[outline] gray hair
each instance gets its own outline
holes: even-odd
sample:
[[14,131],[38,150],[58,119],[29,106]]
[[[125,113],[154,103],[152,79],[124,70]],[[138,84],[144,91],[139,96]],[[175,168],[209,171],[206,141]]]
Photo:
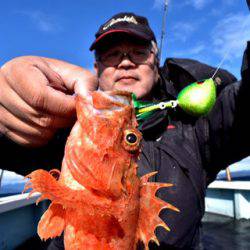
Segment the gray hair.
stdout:
[[158,67],[160,62],[159,53],[159,49],[156,42],[153,40],[151,40],[151,42],[152,50],[155,55],[157,65]]

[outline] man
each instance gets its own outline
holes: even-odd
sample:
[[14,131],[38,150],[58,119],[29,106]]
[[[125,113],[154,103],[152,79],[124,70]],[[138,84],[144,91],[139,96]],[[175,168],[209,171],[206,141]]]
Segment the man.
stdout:
[[[120,89],[134,92],[139,99],[146,100],[157,100],[174,98],[179,87],[167,79],[172,71],[166,72],[159,69],[155,36],[148,24],[147,19],[131,13],[121,13],[114,16],[101,26],[96,34],[96,39],[90,49],[95,51],[95,64],[96,76],[81,68],[67,63],[47,58],[29,57],[23,57],[15,59],[5,64],[1,69],[0,88],[0,129],[2,136],[0,143],[2,152],[15,152],[16,157],[11,158],[7,157],[2,159],[1,167],[25,174],[36,168],[50,169],[60,165],[63,150],[64,138],[61,134],[57,134],[58,129],[70,126],[74,121],[74,98],[71,93],[83,94],[98,87],[102,90]],[[157,228],[156,233],[161,244],[159,248],[151,243],[151,249],[199,249],[201,219],[204,212],[204,197],[207,184],[214,179],[219,170],[240,159],[250,154],[249,137],[247,115],[249,107],[247,100],[250,93],[250,88],[248,63],[249,53],[247,49],[245,56],[244,65],[242,73],[242,82],[229,85],[221,92],[213,109],[208,116],[200,118],[193,118],[178,109],[169,112],[163,111],[154,115],[142,124],[141,129],[144,137],[142,151],[139,163],[139,174],[142,175],[147,172],[158,171],[153,181],[173,183],[174,187],[167,189],[162,189],[157,193],[160,198],[165,200],[179,208],[181,212],[177,214],[173,211],[165,210],[161,212],[161,216],[171,229],[169,233],[161,228]],[[62,249],[62,243],[58,239],[51,244],[50,249]]]

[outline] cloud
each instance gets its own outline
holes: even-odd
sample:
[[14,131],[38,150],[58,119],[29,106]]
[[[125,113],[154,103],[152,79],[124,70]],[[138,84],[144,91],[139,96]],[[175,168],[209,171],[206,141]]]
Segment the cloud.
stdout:
[[250,39],[250,16],[247,14],[245,15],[241,13],[237,13],[235,14],[231,14],[220,20],[212,31],[211,33],[212,43],[214,50],[214,52],[222,58],[227,54],[227,59],[231,61],[235,59],[241,58],[244,49],[246,45],[246,41]]
[[175,41],[177,41],[186,42],[189,36],[191,36],[196,29],[197,29],[199,24],[198,23],[180,22],[176,22],[171,29],[171,39]]
[[174,54],[174,56],[179,57],[194,57],[198,55],[199,57],[200,55],[204,50],[205,52],[206,47],[204,43],[201,43],[189,49],[182,50],[176,51],[172,54]]
[[62,30],[62,26],[56,21],[54,17],[48,15],[40,11],[15,11],[16,14],[19,14],[28,17],[31,21],[34,26],[39,30],[43,32],[57,32]]
[[202,9],[212,2],[214,0],[188,0],[184,3],[187,5],[192,5],[195,9],[200,10]]
[[225,5],[229,5],[229,6],[233,5],[238,1],[232,0],[222,0],[222,4]]

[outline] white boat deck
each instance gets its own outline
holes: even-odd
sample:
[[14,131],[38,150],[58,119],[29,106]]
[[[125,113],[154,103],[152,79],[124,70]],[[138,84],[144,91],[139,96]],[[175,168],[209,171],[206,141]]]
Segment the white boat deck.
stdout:
[[34,193],[29,199],[28,197],[28,193],[24,193],[24,194],[13,195],[5,197],[1,197],[0,200],[0,213],[2,213],[13,210],[19,208],[35,203],[38,198],[40,195],[40,193]]
[[224,189],[245,190],[249,190],[250,192],[250,181],[213,181],[208,187],[208,188],[213,189]]
[[238,219],[244,218],[246,219],[250,219],[250,181],[216,181],[212,183],[208,186],[207,194],[205,201],[206,208],[206,212],[209,212],[224,215]]

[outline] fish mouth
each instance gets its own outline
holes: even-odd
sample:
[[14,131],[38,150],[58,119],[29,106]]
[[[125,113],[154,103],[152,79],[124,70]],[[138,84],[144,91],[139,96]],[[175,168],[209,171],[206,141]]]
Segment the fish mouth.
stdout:
[[129,107],[131,107],[132,99],[131,92],[118,90],[107,91],[103,91],[99,90],[91,93],[92,98],[89,99],[88,102],[89,111],[93,113],[95,115],[107,116],[109,117],[117,111],[123,111]]
[[106,91],[101,93],[109,100],[113,103],[115,104],[129,106],[131,102],[131,92],[126,91],[122,91],[117,90],[113,91]]

